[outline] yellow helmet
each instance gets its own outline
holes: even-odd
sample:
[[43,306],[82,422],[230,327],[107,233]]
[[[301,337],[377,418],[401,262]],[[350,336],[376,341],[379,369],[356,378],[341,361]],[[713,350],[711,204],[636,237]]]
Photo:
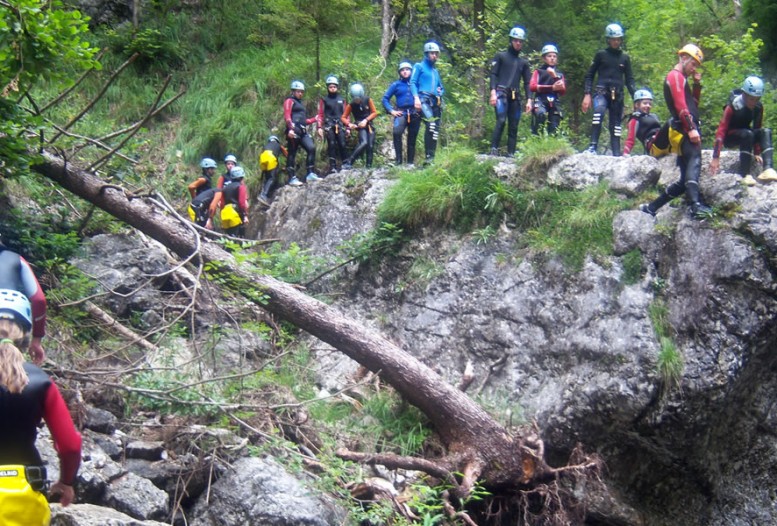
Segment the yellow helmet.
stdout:
[[684,54],[689,56],[695,59],[701,64],[704,60],[704,56],[702,50],[697,46],[693,44],[687,44],[678,51],[678,55]]

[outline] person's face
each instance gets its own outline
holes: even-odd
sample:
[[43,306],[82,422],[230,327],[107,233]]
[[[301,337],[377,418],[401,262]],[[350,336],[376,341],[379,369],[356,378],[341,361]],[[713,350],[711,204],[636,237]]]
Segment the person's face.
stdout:
[[517,39],[511,38],[511,44],[512,48],[516,51],[520,51],[522,49],[523,41],[519,39]]
[[211,167],[205,169],[205,173],[209,176],[213,176],[215,172],[215,168]]
[[435,51],[430,51],[432,52],[427,52],[427,56],[430,61],[434,64],[438,60],[439,56],[439,52]]
[[609,46],[613,49],[617,49],[621,47],[623,41],[623,37],[614,37],[612,38],[608,38],[607,41]]
[[649,99],[641,99],[643,100],[638,101],[636,105],[638,110],[644,113],[649,113],[652,107],[652,101]]
[[297,89],[298,90],[292,90],[292,96],[297,99],[299,99],[303,98],[305,92],[306,91]]
[[689,55],[681,55],[681,61],[683,74],[687,77],[689,77],[693,75],[701,65],[697,60]]
[[550,52],[543,55],[543,59],[545,63],[549,66],[555,66],[557,63],[558,58],[556,53],[552,52]]
[[399,74],[402,79],[407,79],[410,75],[411,73],[411,69],[409,68],[402,68],[401,70],[400,68]]
[[333,94],[338,92],[338,85],[334,84],[330,84],[328,85],[327,86],[328,92]]
[[750,109],[754,109],[758,103],[760,99],[760,97],[753,96],[745,93],[743,96],[746,107]]
[[228,172],[232,170],[236,165],[236,163],[232,161],[226,161],[225,164],[226,168]]

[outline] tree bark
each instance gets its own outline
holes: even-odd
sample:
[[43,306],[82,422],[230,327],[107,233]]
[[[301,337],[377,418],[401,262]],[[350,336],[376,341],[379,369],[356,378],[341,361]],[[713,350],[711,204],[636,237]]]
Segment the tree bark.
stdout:
[[393,18],[393,13],[391,7],[391,0],[382,0],[382,35],[379,54],[387,63],[392,45],[396,39],[396,34],[394,30]]
[[[231,254],[216,244],[197,237],[197,233],[186,221],[177,220],[156,205],[152,197],[135,196],[65,162],[57,156],[44,152],[43,159],[33,169],[76,195],[90,202],[162,243],[181,258],[188,258],[199,248],[197,256],[205,263],[215,263],[237,280],[253,283],[267,297],[262,307],[326,342],[383,378],[403,397],[426,415],[448,449],[448,456],[438,463],[450,472],[464,473],[470,483],[482,478],[489,487],[528,485],[533,481],[544,479],[556,471],[546,465],[540,449],[520,437],[513,437],[477,404],[421,362],[380,335],[348,318],[333,308],[272,277],[255,273],[237,263]],[[250,300],[255,301],[255,295],[247,294]]]

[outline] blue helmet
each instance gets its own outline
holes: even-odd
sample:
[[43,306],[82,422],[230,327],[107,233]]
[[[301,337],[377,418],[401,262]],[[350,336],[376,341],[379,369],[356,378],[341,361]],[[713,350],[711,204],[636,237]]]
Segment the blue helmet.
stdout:
[[12,289],[0,289],[0,318],[9,319],[13,320],[19,323],[25,332],[29,331],[32,327],[32,315],[30,302],[26,295]]
[[201,160],[200,166],[202,169],[215,168],[217,167],[217,164],[215,160],[206,157]]
[[753,76],[748,76],[744,81],[741,89],[747,94],[754,97],[762,97],[764,93],[764,82],[759,77]]
[[234,166],[230,171],[230,176],[231,180],[237,180],[241,179],[245,177],[245,172],[243,168],[239,166]]

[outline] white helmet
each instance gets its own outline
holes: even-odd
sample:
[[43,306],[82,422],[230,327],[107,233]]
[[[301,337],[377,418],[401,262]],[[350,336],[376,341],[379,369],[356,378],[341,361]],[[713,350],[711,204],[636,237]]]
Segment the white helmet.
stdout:
[[647,89],[642,88],[636,91],[633,98],[634,102],[641,100],[653,100],[654,98],[651,92]]
[[333,75],[329,75],[325,80],[325,85],[328,86],[333,84],[337,86],[339,86],[339,81],[337,77]]
[[747,94],[754,97],[762,97],[764,92],[764,85],[763,81],[759,77],[753,76],[748,76],[744,81],[741,89]]
[[525,29],[519,26],[516,26],[511,29],[509,33],[509,38],[524,41],[526,40],[526,33]]
[[0,289],[0,318],[16,320],[21,325],[24,331],[29,331],[32,326],[32,320],[31,305],[29,299],[23,294],[15,290],[9,289]]
[[218,167],[216,161],[210,158],[204,158],[201,160],[200,167],[203,169],[214,168]]
[[236,180],[241,179],[245,177],[245,172],[243,168],[239,166],[234,166],[230,171],[230,176],[232,180]]
[[236,156],[232,154],[229,154],[225,156],[224,160],[225,164],[227,162],[232,162],[236,164],[237,164],[237,160]]
[[303,83],[303,82],[297,80],[293,81],[292,81],[290,89],[293,90],[300,90],[305,91],[305,87]]
[[362,84],[356,83],[351,86],[350,91],[351,97],[354,99],[359,99],[363,98],[365,94],[365,90]]
[[280,143],[280,141],[278,137],[274,135],[273,135],[269,137],[268,142],[275,142]]
[[399,72],[404,69],[411,69],[412,71],[412,65],[410,62],[404,61],[399,63],[397,70]]
[[549,53],[554,53],[558,54],[558,50],[556,46],[552,44],[546,44],[542,47],[541,51],[541,55],[543,56]]
[[435,52],[440,52],[440,49],[437,43],[433,42],[426,42],[423,48],[424,53]]
[[606,26],[605,31],[605,36],[607,39],[612,38],[624,38],[624,33],[623,28],[618,24],[613,23]]

